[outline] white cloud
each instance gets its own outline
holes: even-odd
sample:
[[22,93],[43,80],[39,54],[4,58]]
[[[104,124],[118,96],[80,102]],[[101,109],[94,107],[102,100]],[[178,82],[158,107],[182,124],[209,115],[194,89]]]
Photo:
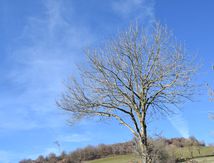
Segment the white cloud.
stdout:
[[64,135],[59,136],[57,140],[60,142],[71,142],[69,143],[76,142],[74,143],[81,142],[90,141],[92,139],[90,135],[91,134],[85,133],[87,134],[78,134]]
[[177,112],[177,113],[172,115],[169,117],[168,118],[171,123],[175,129],[179,132],[181,136],[185,138],[189,138],[190,136],[188,125],[182,114],[182,112]]
[[21,153],[17,153],[16,151],[16,153],[12,151],[9,151],[0,149],[0,163],[12,163],[17,162],[17,158],[19,158],[21,160],[23,158],[23,154]]
[[[44,0],[45,11],[43,17],[31,16],[26,23],[23,31],[18,41],[25,43],[12,49],[12,55],[8,56],[8,61],[13,65],[11,69],[7,70],[6,77],[14,88],[19,90],[19,92],[15,94],[6,96],[1,94],[1,100],[0,107],[2,111],[0,114],[0,128],[17,129],[31,129],[40,127],[42,123],[44,127],[52,127],[62,125],[60,121],[52,123],[56,119],[55,115],[60,114],[56,108],[55,101],[63,87],[62,81],[66,79],[71,74],[75,74],[75,63],[81,59],[81,49],[93,43],[94,38],[88,28],[75,25],[76,23],[66,21],[63,14],[63,11],[68,10],[72,12],[72,6],[65,6],[64,1],[52,0]],[[130,14],[136,10],[144,8],[143,12],[138,12],[139,16],[149,17],[149,19],[153,19],[154,15],[153,8],[153,3],[148,3],[143,0],[126,0],[124,1],[120,0],[114,2],[112,5],[114,10],[122,15],[126,15]],[[9,113],[7,108],[14,110]],[[59,116],[59,118],[63,119],[62,115]]]
[[[12,93],[7,96],[0,94],[1,98],[0,109],[1,107],[0,120],[0,128],[9,129],[31,129],[41,127],[55,127],[63,124],[66,120],[56,107],[55,101],[64,87],[63,80],[66,80],[68,76],[75,73],[75,62],[81,58],[81,50],[93,42],[93,38],[87,28],[77,26],[69,22],[64,19],[63,10],[71,9],[72,6],[64,6],[64,1],[52,0],[44,0],[45,11],[42,17],[30,17],[26,23],[23,32],[19,38],[19,46],[14,46],[10,56],[6,59],[13,65],[11,69],[7,70],[5,79],[9,80],[12,88],[10,88]],[[18,89],[18,92],[12,92]]]
[[112,6],[115,11],[121,13],[119,14],[127,15],[129,14],[138,7],[142,5],[144,1],[145,0],[117,0],[119,1],[114,1],[112,5]]
[[112,7],[115,12],[125,18],[130,17],[131,17],[134,19],[146,21],[149,23],[153,22],[155,19],[155,13],[154,8],[155,4],[154,0],[117,0],[112,3]]
[[[56,147],[49,147],[47,148],[46,148],[43,154],[46,155],[50,155],[48,154],[53,153],[57,155],[60,154],[59,148],[58,150]],[[37,156],[38,158],[38,155]]]
[[84,134],[77,133],[73,133],[75,134],[65,135],[60,135],[56,136],[55,142],[54,140],[52,143],[52,145],[47,146],[49,147],[44,148],[43,152],[39,153],[35,153],[24,157],[27,158],[36,159],[39,155],[43,155],[46,156],[50,154],[51,153],[55,153],[57,155],[61,154],[62,150],[64,150],[63,145],[67,144],[68,143],[81,143],[86,142],[92,140],[92,135],[88,133],[82,133]]
[[0,162],[5,163],[10,163],[11,158],[11,154],[6,151],[0,150]]

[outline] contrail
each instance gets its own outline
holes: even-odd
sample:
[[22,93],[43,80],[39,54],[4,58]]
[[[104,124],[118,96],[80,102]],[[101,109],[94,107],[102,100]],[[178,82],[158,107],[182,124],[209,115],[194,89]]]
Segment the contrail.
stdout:
[[169,117],[168,118],[171,123],[175,129],[179,132],[181,136],[185,138],[189,138],[190,137],[188,125],[181,112],[177,112],[177,113]]

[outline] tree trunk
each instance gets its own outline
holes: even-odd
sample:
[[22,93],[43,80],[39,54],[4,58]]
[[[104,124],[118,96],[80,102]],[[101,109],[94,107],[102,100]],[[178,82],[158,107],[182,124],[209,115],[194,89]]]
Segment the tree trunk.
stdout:
[[146,117],[146,114],[144,113],[142,117],[141,122],[140,122],[142,127],[141,130],[141,136],[140,141],[139,145],[140,143],[141,155],[142,163],[152,163],[152,158],[150,153],[149,146],[147,138],[147,132],[146,119],[145,121]]
[[144,163],[152,163],[152,159],[148,149],[148,147],[144,146],[146,145],[141,143],[143,142],[138,143],[140,144],[140,150],[141,154],[140,152],[141,162]]
[[140,144],[140,153],[141,151],[140,155],[142,162],[143,163],[152,163],[152,159],[149,151],[148,146],[145,145],[144,142],[141,141],[139,144]]

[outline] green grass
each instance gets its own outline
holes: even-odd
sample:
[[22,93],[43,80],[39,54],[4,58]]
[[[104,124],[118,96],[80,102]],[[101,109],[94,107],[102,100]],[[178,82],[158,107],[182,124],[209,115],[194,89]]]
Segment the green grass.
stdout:
[[189,147],[185,147],[183,148],[179,148],[174,151],[171,152],[174,152],[177,158],[191,158],[191,151],[193,156],[193,157],[197,157],[201,156],[212,155],[214,154],[214,147],[200,147],[200,153],[199,155],[198,147],[194,147],[188,148]]
[[[176,150],[172,151],[174,150],[169,151],[177,157],[180,158],[191,158],[191,150],[193,153],[193,157],[197,157],[204,156],[213,155],[214,153],[214,147],[200,147],[200,155],[197,147],[194,147],[190,148],[187,147],[183,148],[177,148]],[[88,163],[133,163],[133,162],[138,160],[136,156],[132,155],[118,155],[116,156],[115,156],[99,159],[91,161],[86,162]],[[214,156],[212,157],[207,157],[195,158],[194,160],[198,161],[200,163],[214,163]]]
[[201,158],[193,159],[199,162],[200,163],[213,163],[214,161],[214,157],[204,157],[206,158]]
[[114,156],[106,158],[99,159],[87,162],[90,163],[129,163],[137,160],[135,156],[133,155],[117,155],[119,156]]

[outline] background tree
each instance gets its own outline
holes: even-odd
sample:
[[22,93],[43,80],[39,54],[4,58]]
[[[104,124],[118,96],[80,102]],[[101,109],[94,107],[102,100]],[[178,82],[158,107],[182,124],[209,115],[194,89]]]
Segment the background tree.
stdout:
[[151,29],[145,30],[136,25],[130,26],[128,30],[122,33],[115,39],[109,42],[103,47],[87,51],[86,54],[88,58],[88,68],[80,70],[81,80],[72,79],[67,86],[67,90],[58,102],[59,107],[67,111],[72,113],[72,120],[78,120],[95,116],[113,118],[119,121],[119,123],[127,127],[138,141],[141,150],[141,154],[143,162],[152,162],[148,140],[147,125],[148,118],[154,115],[160,114],[165,115],[173,112],[173,108],[187,99],[190,99],[194,92],[194,88],[191,80],[195,71],[195,66],[187,56],[184,47],[177,43],[172,35],[165,26],[156,23]]
[[[214,102],[214,90],[212,86],[211,88],[211,85],[207,83],[208,94],[209,98],[208,100],[211,102]],[[211,111],[208,115],[208,118],[212,120],[214,120],[214,113],[212,112]],[[212,70],[214,70],[214,64],[212,67]]]

